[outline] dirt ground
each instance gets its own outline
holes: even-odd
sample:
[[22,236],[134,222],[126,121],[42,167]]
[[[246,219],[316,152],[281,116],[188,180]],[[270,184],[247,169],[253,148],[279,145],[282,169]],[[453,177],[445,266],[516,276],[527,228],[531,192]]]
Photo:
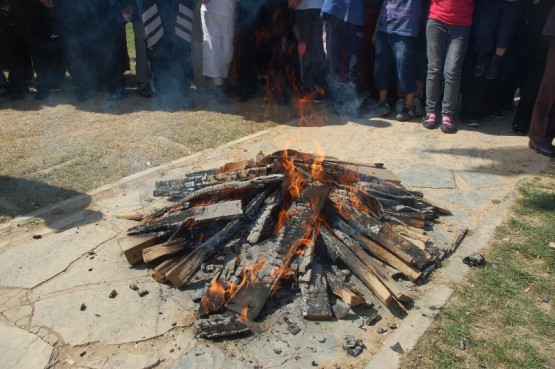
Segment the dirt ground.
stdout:
[[0,99],[0,223],[75,195],[89,191],[139,171],[162,164],[204,149],[218,146],[236,139],[290,120],[297,114],[294,108],[277,106],[261,98],[245,103],[219,106],[205,93],[199,92],[195,94],[196,108],[190,111],[169,112],[160,109],[155,99],[147,99],[137,96],[133,90],[128,90],[127,96],[121,101],[109,102],[103,93],[84,103],[79,103],[69,89],[53,93],[46,101],[39,102],[28,96],[22,101],[11,101],[5,97]]

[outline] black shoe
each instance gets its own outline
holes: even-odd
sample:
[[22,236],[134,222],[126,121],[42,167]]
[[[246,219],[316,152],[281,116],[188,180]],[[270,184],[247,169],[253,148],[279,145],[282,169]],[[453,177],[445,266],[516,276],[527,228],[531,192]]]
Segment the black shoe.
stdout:
[[49,89],[41,88],[39,89],[38,89],[34,96],[34,99],[38,101],[40,100],[44,100],[48,98],[50,94],[50,90]]
[[474,128],[478,128],[480,127],[480,123],[478,119],[475,117],[471,115],[466,115],[461,117],[462,119],[463,124],[469,127]]
[[528,128],[525,128],[517,125],[513,125],[512,129],[513,133],[520,136],[524,136],[528,135]]
[[492,80],[496,78],[498,74],[500,65],[503,59],[503,57],[498,55],[494,55],[491,59],[490,63],[489,64],[485,73],[485,78],[489,80]]
[[491,115],[493,118],[502,120],[508,118],[510,114],[507,112],[501,109],[496,109]]
[[396,116],[396,120],[403,122],[412,120],[412,119],[416,118],[416,114],[415,109],[414,107],[409,107],[405,105],[406,106],[403,106],[401,110]]
[[25,97],[26,93],[23,91],[12,91],[14,92],[10,92],[9,97],[10,95],[10,100],[14,101],[19,100],[23,100]]
[[476,77],[480,77],[485,73],[489,60],[489,56],[486,54],[479,54],[476,60],[474,71],[474,76]]
[[83,89],[77,91],[77,100],[80,102],[84,102],[96,95],[96,91],[94,91],[91,89]]
[[552,145],[552,140],[536,140],[530,139],[529,142],[529,147],[534,150],[538,153],[548,157],[555,157],[555,146]]

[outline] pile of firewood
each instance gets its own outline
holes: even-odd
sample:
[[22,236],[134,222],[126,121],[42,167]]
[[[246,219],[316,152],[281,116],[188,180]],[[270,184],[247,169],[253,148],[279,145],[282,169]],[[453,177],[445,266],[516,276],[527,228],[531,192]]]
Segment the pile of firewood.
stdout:
[[265,156],[261,154],[253,161],[228,164],[220,168],[186,174],[184,179],[157,182],[154,195],[169,197],[175,204],[136,219],[141,223],[129,229],[122,245],[131,264],[143,261],[153,267],[153,278],[162,283],[169,283],[178,288],[190,283],[199,270],[206,272],[206,265],[212,265],[210,286],[204,290],[199,309],[198,334],[203,337],[216,337],[250,331],[249,323],[258,317],[265,304],[283,283],[291,283],[300,290],[302,313],[306,319],[329,319],[334,317],[327,290],[350,306],[365,303],[363,295],[343,279],[335,264],[346,266],[385,306],[395,301],[404,304],[413,300],[392,277],[395,272],[416,283],[434,262],[434,256],[425,249],[428,238],[423,230],[428,222],[447,212],[423,200],[421,193],[409,191],[401,186],[367,173],[380,172],[382,165],[360,165],[288,150]]

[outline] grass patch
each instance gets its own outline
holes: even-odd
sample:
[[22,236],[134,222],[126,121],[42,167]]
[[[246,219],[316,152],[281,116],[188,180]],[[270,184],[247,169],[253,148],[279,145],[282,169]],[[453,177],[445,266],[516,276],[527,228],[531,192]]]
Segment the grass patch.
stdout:
[[[549,242],[555,241],[555,176],[551,173],[527,182],[520,187],[520,196],[515,205],[508,221],[498,228],[494,242],[485,253],[488,263],[486,267],[474,270],[470,273],[465,284],[458,286],[452,299],[414,349],[402,359],[401,368],[555,368],[555,356],[553,349],[555,342],[555,249],[549,247]],[[461,339],[465,345],[465,351],[460,348]]]

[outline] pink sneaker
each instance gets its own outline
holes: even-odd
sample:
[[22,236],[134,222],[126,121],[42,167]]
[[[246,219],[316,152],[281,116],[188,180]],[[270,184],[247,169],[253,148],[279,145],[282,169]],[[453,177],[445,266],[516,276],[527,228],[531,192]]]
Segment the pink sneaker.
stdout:
[[437,115],[434,113],[428,113],[424,119],[422,123],[423,126],[428,129],[432,129],[437,127]]
[[443,116],[441,125],[440,126],[441,131],[445,133],[455,133],[456,131],[456,127],[451,117],[447,116]]

